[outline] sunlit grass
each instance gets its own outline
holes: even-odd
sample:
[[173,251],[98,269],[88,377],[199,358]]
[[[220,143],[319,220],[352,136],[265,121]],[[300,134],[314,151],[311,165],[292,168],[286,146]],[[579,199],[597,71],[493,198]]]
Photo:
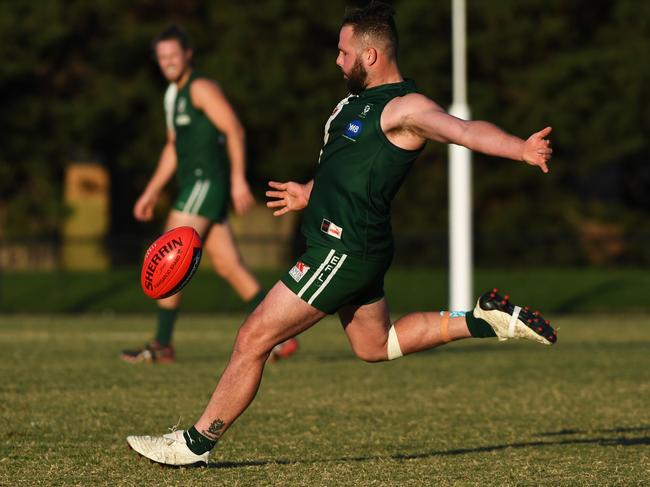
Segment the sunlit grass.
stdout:
[[546,347],[527,342],[499,343],[495,340],[469,340],[386,364],[366,364],[354,358],[337,321],[329,318],[302,336],[300,352],[290,360],[268,366],[257,400],[217,446],[208,469],[163,469],[142,460],[125,445],[127,434],[163,434],[180,419],[180,427],[188,427],[200,413],[228,357],[240,315],[182,316],[177,327],[177,364],[162,366],[132,366],[117,360],[119,350],[145,342],[151,332],[152,316],[63,316],[52,318],[19,315],[0,317],[0,413],[0,485],[452,485],[638,485],[650,482],[650,319],[644,315],[568,316],[553,317],[560,330],[558,346]]

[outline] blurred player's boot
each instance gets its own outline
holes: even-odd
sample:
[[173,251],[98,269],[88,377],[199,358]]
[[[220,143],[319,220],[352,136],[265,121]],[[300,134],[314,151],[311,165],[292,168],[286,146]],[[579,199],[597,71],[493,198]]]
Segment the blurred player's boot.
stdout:
[[542,317],[537,311],[532,312],[526,307],[522,308],[509,302],[509,295],[504,297],[498,294],[498,290],[494,289],[480,296],[472,315],[486,321],[493,329],[499,340],[503,341],[512,338],[523,338],[533,340],[549,346],[557,341],[557,332],[550,326],[550,322]]
[[162,464],[174,466],[206,466],[208,463],[209,451],[199,455],[192,452],[188,447],[185,439],[183,435],[184,430],[178,430],[171,433],[156,437],[150,436],[128,436],[126,440],[129,446],[135,451],[149,460]]
[[287,359],[297,351],[299,347],[299,341],[295,338],[291,338],[273,347],[268,360],[272,362],[282,359]]
[[170,363],[175,361],[175,354],[173,346],[169,345],[165,346],[160,345],[157,341],[153,340],[140,349],[130,350],[124,350],[121,354],[120,358],[125,361],[132,363]]

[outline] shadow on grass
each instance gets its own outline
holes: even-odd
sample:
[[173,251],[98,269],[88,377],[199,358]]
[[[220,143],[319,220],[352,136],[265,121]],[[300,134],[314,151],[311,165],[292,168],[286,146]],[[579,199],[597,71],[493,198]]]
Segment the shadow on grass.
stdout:
[[[620,437],[618,438],[600,438],[578,439],[570,439],[554,441],[540,441],[520,442],[497,445],[488,445],[483,447],[469,448],[463,448],[418,454],[398,454],[389,456],[389,458],[401,460],[405,460],[441,456],[459,455],[473,453],[491,452],[513,448],[524,448],[546,446],[577,445],[621,446],[650,445],[650,436],[635,438]],[[353,457],[348,460],[355,460]],[[360,458],[359,461],[366,460]]]
[[[462,448],[446,450],[437,450],[420,453],[349,457],[343,457],[319,460],[291,460],[285,459],[232,462],[214,462],[209,464],[208,468],[236,468],[256,466],[304,464],[330,463],[337,462],[356,462],[398,460],[409,460],[499,451],[509,449],[570,445],[595,445],[608,447],[615,446],[627,446],[650,445],[650,436],[631,438],[623,436],[611,438],[601,437],[583,439],[575,438],[564,439],[555,441],[535,441],[508,443],[471,448]],[[639,426],[641,427],[604,429],[592,431],[600,433],[621,433],[646,431],[650,430],[650,426]],[[566,435],[589,433],[588,431],[567,429],[556,432],[539,433],[539,436]]]
[[553,307],[553,312],[562,313],[568,313],[575,312],[586,302],[593,300],[599,296],[606,295],[611,292],[620,288],[626,281],[623,279],[610,279],[595,285],[590,288],[569,297],[557,305]]
[[564,429],[554,432],[546,432],[540,433],[536,436],[552,436],[569,435],[594,433],[618,433],[633,432],[650,431],[650,425],[646,426],[630,427],[622,427],[606,429],[585,430],[571,429]]
[[78,299],[63,308],[63,313],[78,313],[86,311],[101,301],[106,299],[106,296],[111,296],[124,288],[129,286],[132,280],[132,276],[130,275],[118,276],[113,280],[110,280],[102,285],[96,287],[92,286],[88,286],[89,290],[85,293],[79,293]]

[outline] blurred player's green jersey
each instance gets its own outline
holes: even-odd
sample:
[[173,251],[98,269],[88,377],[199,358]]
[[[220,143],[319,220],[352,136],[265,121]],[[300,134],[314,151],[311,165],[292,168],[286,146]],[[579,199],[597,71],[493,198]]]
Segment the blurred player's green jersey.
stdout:
[[227,184],[229,180],[229,162],[226,147],[226,136],[216,128],[204,112],[193,106],[190,94],[190,89],[192,82],[201,77],[192,71],[187,82],[179,91],[174,83],[170,84],[165,95],[164,103],[168,128],[174,132],[177,157],[177,176],[181,187],[193,184],[196,179],[222,180]]
[[309,202],[305,212],[302,231],[306,238],[308,247],[327,247],[365,259],[378,260],[391,259],[394,249],[390,219],[391,203],[414,161],[422,149],[410,151],[397,147],[389,141],[380,126],[381,112],[390,100],[416,91],[415,83],[407,81],[382,85],[364,91],[358,95],[351,95],[341,101],[334,110],[325,127],[324,145],[322,149]]

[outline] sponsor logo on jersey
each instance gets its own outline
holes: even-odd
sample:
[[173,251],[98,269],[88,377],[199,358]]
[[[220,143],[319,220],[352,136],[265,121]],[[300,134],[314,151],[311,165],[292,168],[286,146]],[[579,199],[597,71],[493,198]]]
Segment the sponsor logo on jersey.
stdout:
[[321,225],[321,231],[340,240],[342,236],[342,231],[343,229],[330,221],[324,218]]
[[359,137],[363,130],[363,123],[357,119],[347,123],[346,129],[342,135],[350,140],[356,141],[355,139]]
[[311,268],[299,260],[289,272],[290,276],[297,282],[301,282],[300,281],[309,270]]
[[190,116],[186,114],[180,114],[176,116],[175,121],[176,125],[177,125],[181,126],[190,124],[191,120]]

